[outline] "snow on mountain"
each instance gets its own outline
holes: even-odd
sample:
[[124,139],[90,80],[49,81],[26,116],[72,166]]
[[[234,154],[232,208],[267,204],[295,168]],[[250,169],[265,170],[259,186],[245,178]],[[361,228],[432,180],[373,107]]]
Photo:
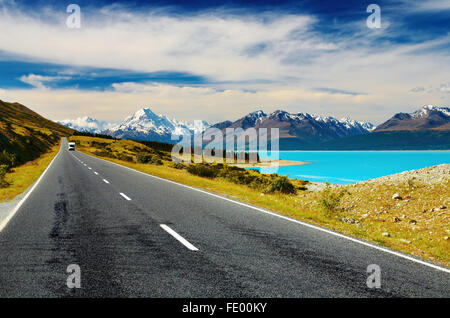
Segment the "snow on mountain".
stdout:
[[81,117],[74,119],[68,119],[57,121],[57,123],[61,124],[68,127],[78,131],[85,132],[96,133],[100,133],[105,130],[110,128],[115,124],[103,121],[102,121],[86,116],[85,117]]
[[193,122],[183,121],[167,117],[166,115],[160,115],[156,114],[148,108],[144,108],[139,110],[132,115],[128,117],[121,123],[103,132],[115,137],[143,140],[150,140],[164,142],[173,142],[171,139],[172,135],[181,136],[179,135],[198,133],[202,131],[210,126],[207,122],[203,121]]
[[378,126],[377,125],[376,131],[389,130],[425,130],[429,129],[446,130],[450,130],[450,108],[446,107],[441,107],[430,105],[425,105],[420,109],[411,113],[398,113],[385,122]]
[[226,121],[215,124],[213,127],[221,129],[225,133],[227,128],[238,128],[247,129],[252,127],[257,129],[262,128],[268,129],[275,128],[279,128],[280,143],[280,147],[288,146],[292,148],[294,145],[315,144],[338,138],[363,134],[371,132],[375,127],[371,123],[361,122],[345,118],[339,120],[330,116],[317,116],[306,113],[291,113],[281,110],[277,110],[269,114],[259,111],[253,112],[233,122]]
[[247,115],[246,117],[249,123],[251,122],[254,125],[261,123],[267,116],[262,110],[258,110]]
[[[214,127],[222,129],[229,127],[246,129],[250,127],[261,128],[274,128],[279,127],[282,135],[317,140],[325,140],[371,132],[375,128],[372,124],[345,118],[339,120],[330,116],[316,116],[305,113],[292,114],[282,110],[278,110],[268,114],[259,110],[248,114],[235,122],[227,121],[214,125]],[[88,117],[59,121],[59,123],[80,131],[108,134],[114,137],[142,140],[148,140],[164,142],[173,142],[172,135],[179,136],[189,134],[197,134],[202,132],[212,125],[204,121],[183,121],[159,114],[155,114],[151,109],[146,107],[139,110],[118,124],[104,122]]]
[[173,124],[166,116],[158,115],[154,113],[148,108],[142,108],[132,115],[125,118],[123,122],[118,125],[111,128],[110,131],[129,130],[134,130],[132,131],[147,133],[148,131],[152,131],[158,134],[168,134],[172,132],[175,128]]
[[414,112],[410,114],[412,118],[425,118],[429,116],[431,112],[437,112],[445,115],[450,117],[450,108],[446,107],[441,107],[430,105],[426,105],[421,108],[421,109]]
[[[343,118],[339,120],[334,117],[330,116],[319,116],[311,115],[307,113],[301,113],[293,114],[280,110],[278,110],[268,115],[267,115],[260,111],[248,114],[245,118],[254,119],[256,116],[257,120],[247,120],[252,121],[256,124],[255,125],[264,121],[269,118],[277,118],[282,121],[289,121],[300,122],[309,120],[331,126],[336,126],[343,129],[352,130],[357,130],[363,132],[369,132],[373,130],[374,126],[370,123],[357,121],[347,118]],[[258,113],[258,116],[254,115]]]
[[363,131],[372,132],[375,128],[376,127],[372,124],[368,122],[356,121],[349,118],[343,118],[338,121],[346,127],[346,128],[351,129],[353,128],[360,129]]

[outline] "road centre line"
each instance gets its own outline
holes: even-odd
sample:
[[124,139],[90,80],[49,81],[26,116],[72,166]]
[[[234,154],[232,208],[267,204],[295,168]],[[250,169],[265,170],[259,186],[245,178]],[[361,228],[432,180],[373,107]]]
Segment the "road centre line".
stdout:
[[186,247],[190,250],[194,251],[198,251],[198,248],[197,248],[172,229],[168,226],[164,224],[159,225],[167,232],[180,242]]
[[126,200],[131,201],[131,198],[130,198],[126,195],[124,193],[120,193],[120,195],[126,199]]
[[450,273],[450,269],[431,263],[421,260],[403,253],[399,252],[352,237],[318,226],[302,221],[291,218],[271,211],[238,201],[231,199],[197,188],[174,181],[162,178],[128,167],[103,159],[87,155],[93,158],[104,161],[107,163],[118,166],[122,168],[127,169],[146,176],[152,178],[177,185],[186,188],[217,198],[239,205],[249,208],[253,210],[279,218],[290,222],[299,224],[334,236],[360,244],[395,256],[432,268],[443,272]]

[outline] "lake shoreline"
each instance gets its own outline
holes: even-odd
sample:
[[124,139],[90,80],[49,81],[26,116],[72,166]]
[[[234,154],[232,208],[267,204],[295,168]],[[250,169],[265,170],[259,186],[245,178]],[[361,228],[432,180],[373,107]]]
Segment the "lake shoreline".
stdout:
[[[450,163],[450,151],[440,150],[431,150],[427,151],[279,151],[278,157],[282,160],[308,162],[308,165],[300,165],[280,166],[275,168],[265,167],[254,167],[262,173],[276,173],[280,175],[289,175],[290,178],[307,180],[311,182],[328,182],[334,184],[347,184],[361,182],[410,170],[414,170],[437,165]],[[265,153],[260,153],[260,157],[270,159]]]
[[305,165],[310,164],[309,162],[301,161],[290,160],[278,159],[268,159],[262,158],[261,157],[260,162],[254,163],[248,163],[230,164],[228,165],[243,168],[251,168],[270,167],[277,167],[290,166]]

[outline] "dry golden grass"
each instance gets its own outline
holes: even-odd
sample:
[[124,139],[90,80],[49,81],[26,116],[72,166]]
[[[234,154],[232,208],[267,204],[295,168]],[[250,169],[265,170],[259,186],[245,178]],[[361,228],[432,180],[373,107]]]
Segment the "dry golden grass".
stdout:
[[55,156],[59,150],[59,146],[54,146],[50,152],[44,154],[37,159],[26,163],[20,166],[11,169],[11,172],[6,174],[5,180],[11,184],[6,188],[0,188],[0,202],[8,201],[12,199],[16,196],[24,192],[30,185],[34,183]]
[[[326,193],[322,192],[300,191],[295,195],[273,194],[264,194],[257,190],[220,179],[210,179],[191,175],[185,170],[174,169],[168,166],[169,162],[165,161],[163,166],[122,161],[115,159],[100,157],[101,158],[127,166],[143,172],[203,189],[278,212],[285,215],[349,235],[448,266],[450,265],[450,233],[448,208],[433,212],[429,211],[445,205],[450,206],[450,180],[432,186],[418,183],[412,185],[408,183],[397,185],[391,185],[383,183],[349,185],[334,187],[327,191],[337,193],[343,189],[347,191],[334,211],[325,211],[320,202]],[[77,142],[78,149],[92,155],[101,148],[91,146],[92,141],[106,144],[116,153],[122,152],[132,156],[134,147],[142,149],[148,148],[141,144],[126,140],[111,140],[77,136],[70,139]],[[398,193],[405,199],[401,200],[391,199],[394,193]],[[382,235],[389,232],[389,236]]]
[[[355,220],[355,226],[370,231],[370,237],[386,246],[396,249],[406,251],[410,254],[449,265],[450,257],[450,242],[448,238],[450,234],[449,208],[439,209],[443,206],[448,207],[450,203],[450,180],[446,179],[443,183],[426,184],[417,182],[412,185],[407,182],[395,184],[375,183],[364,183],[352,186],[345,186],[352,193],[346,197],[342,204],[343,216]],[[395,201],[392,197],[394,193],[398,193],[403,199]],[[388,233],[389,237],[383,236],[382,233]]]

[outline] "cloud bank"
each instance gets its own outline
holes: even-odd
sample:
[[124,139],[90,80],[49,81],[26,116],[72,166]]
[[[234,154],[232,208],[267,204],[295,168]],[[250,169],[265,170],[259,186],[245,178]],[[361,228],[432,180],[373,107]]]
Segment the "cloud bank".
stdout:
[[[266,111],[282,108],[292,112],[311,112],[321,115],[348,116],[360,120],[379,122],[399,111],[411,111],[425,104],[449,104],[448,77],[450,70],[450,52],[442,48],[450,47],[450,35],[431,36],[426,41],[397,18],[399,8],[390,16],[383,16],[383,28],[376,30],[367,28],[365,8],[361,8],[361,17],[350,21],[335,20],[331,23],[328,17],[307,13],[263,12],[257,13],[235,12],[222,9],[207,10],[192,14],[172,14],[163,9],[137,11],[114,5],[83,11],[82,29],[68,29],[66,23],[67,13],[49,7],[26,11],[11,3],[0,7],[0,50],[3,59],[50,63],[67,66],[67,71],[57,75],[49,74],[24,73],[18,80],[31,85],[33,89],[12,88],[0,90],[0,99],[19,101],[53,119],[83,116],[87,115],[106,120],[117,120],[144,106],[150,106],[158,112],[189,120],[202,118],[212,122],[239,117],[249,111],[262,108]],[[202,77],[206,82],[196,85],[172,84],[149,81],[132,82],[119,79],[106,87],[92,87],[83,90],[76,87],[49,88],[50,84],[74,78],[78,69],[83,67],[102,68],[138,72],[177,72]],[[433,10],[446,10],[445,2],[436,1],[428,6],[416,6],[405,4],[405,8],[414,13]],[[435,87],[431,91],[424,87]]]

